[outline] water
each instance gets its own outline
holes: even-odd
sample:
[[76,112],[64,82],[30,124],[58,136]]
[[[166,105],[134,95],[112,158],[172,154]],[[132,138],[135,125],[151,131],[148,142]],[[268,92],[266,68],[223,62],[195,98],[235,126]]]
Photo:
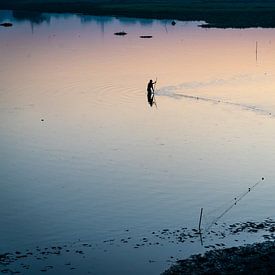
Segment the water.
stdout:
[[[86,242],[96,245],[91,252],[85,251],[86,258],[69,254],[60,258],[52,257],[48,261],[56,266],[47,273],[54,274],[66,273],[64,262],[73,260],[76,270],[68,270],[73,274],[85,273],[100,274],[118,273],[123,274],[158,274],[170,266],[171,261],[204,251],[199,241],[178,244],[163,240],[157,245],[133,248],[143,237],[152,239],[152,232],[167,228],[174,230],[181,227],[197,228],[200,207],[205,209],[204,226],[225,210],[227,203],[265,176],[265,181],[259,185],[222,218],[221,223],[263,219],[274,216],[274,197],[275,83],[275,29],[203,29],[199,27],[200,22],[178,22],[174,27],[167,21],[68,15],[32,14],[1,11],[0,20],[14,22],[13,28],[0,28],[0,191],[0,253],[57,245],[70,245],[75,248]],[[157,78],[155,107],[147,104],[146,87],[148,80]],[[28,260],[32,267],[23,274],[36,274],[41,268],[40,261]],[[127,31],[127,35],[123,37],[112,35],[118,31]],[[246,236],[246,242],[259,240],[259,237]],[[153,39],[140,39],[139,35],[152,35]],[[129,237],[129,243],[121,243],[120,239]],[[234,241],[229,238],[226,245],[232,246]]]

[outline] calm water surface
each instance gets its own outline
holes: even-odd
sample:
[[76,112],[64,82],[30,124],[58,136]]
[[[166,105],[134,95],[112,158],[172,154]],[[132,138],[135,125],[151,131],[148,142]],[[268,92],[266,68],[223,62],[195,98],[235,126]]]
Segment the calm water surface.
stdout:
[[[156,245],[132,248],[138,240],[152,236],[151,232],[168,228],[172,230],[180,227],[197,228],[200,207],[205,208],[204,227],[223,211],[225,204],[264,177],[265,181],[260,184],[218,222],[227,223],[251,220],[260,221],[267,217],[274,218],[275,166],[275,29],[201,29],[198,22],[178,22],[174,27],[167,21],[45,14],[32,16],[26,14],[1,11],[0,21],[8,20],[14,23],[13,28],[0,28],[0,218],[0,253],[85,241],[97,246],[84,258],[71,254],[50,260],[57,268],[48,271],[49,274],[85,274],[89,271],[93,274],[158,274],[171,265],[170,259],[182,258],[204,250],[199,241],[180,244],[164,241]],[[146,87],[148,80],[157,78],[156,106],[150,107],[147,102]],[[37,274],[42,264],[31,260],[32,267],[23,274]],[[65,271],[65,261],[75,261],[76,270]],[[118,31],[125,31],[129,34],[123,37],[112,35]],[[139,35],[152,35],[153,39],[140,39]],[[129,237],[129,244],[115,241]],[[114,243],[103,242],[114,238]],[[227,246],[234,245],[229,240]]]

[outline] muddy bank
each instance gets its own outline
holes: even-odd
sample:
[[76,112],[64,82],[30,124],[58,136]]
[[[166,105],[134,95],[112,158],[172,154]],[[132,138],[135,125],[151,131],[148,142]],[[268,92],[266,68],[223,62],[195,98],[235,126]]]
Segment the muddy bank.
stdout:
[[[141,254],[145,254],[143,265],[152,265],[148,270],[153,270],[160,265],[159,273],[171,265],[176,264],[164,274],[203,274],[217,272],[226,274],[236,265],[238,269],[233,269],[231,273],[240,273],[239,268],[246,271],[246,266],[254,264],[253,269],[263,273],[261,268],[267,268],[268,274],[275,261],[274,255],[275,227],[275,221],[269,217],[262,221],[237,222],[233,224],[214,224],[208,231],[204,230],[202,235],[198,234],[198,229],[185,227],[176,227],[159,229],[138,235],[128,228],[120,235],[113,235],[108,238],[100,240],[77,240],[51,243],[46,246],[42,246],[37,244],[32,247],[19,248],[8,251],[0,251],[0,274],[38,274],[42,272],[57,274],[72,272],[76,274],[100,274],[98,265],[100,261],[110,264],[115,254],[122,260],[125,252],[132,257],[137,257]],[[186,260],[179,260],[194,253],[206,253],[205,257],[195,256]],[[268,242],[253,246],[242,246],[248,243],[252,243],[260,240]],[[221,249],[219,248],[231,247],[237,242],[240,248]],[[128,274],[124,269],[120,269],[120,274]]]
[[203,255],[194,255],[187,259],[178,261],[176,265],[173,266],[168,270],[163,273],[164,275],[177,274],[273,274],[275,271],[275,241],[266,241],[266,242],[243,246],[224,249],[212,250],[207,252]]

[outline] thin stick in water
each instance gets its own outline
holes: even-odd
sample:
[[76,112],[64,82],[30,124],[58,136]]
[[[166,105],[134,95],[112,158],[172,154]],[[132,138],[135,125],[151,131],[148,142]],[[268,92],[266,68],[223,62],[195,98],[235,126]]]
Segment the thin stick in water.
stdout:
[[258,41],[256,41],[256,63],[258,59]]
[[201,224],[202,218],[203,208],[201,208],[200,216],[199,223],[199,233],[201,233]]

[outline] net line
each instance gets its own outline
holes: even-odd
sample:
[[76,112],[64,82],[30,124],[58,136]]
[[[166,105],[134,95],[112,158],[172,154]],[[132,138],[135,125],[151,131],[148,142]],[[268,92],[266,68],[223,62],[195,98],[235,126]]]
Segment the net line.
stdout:
[[235,206],[249,193],[258,185],[265,180],[264,179],[263,177],[255,183],[246,190],[236,196],[228,202],[223,204],[223,205],[207,213],[207,219],[208,221],[210,221],[205,223],[205,217],[206,215],[204,215],[204,220],[203,224],[205,224],[204,228],[205,228],[205,232],[208,232],[212,227],[215,224]]

